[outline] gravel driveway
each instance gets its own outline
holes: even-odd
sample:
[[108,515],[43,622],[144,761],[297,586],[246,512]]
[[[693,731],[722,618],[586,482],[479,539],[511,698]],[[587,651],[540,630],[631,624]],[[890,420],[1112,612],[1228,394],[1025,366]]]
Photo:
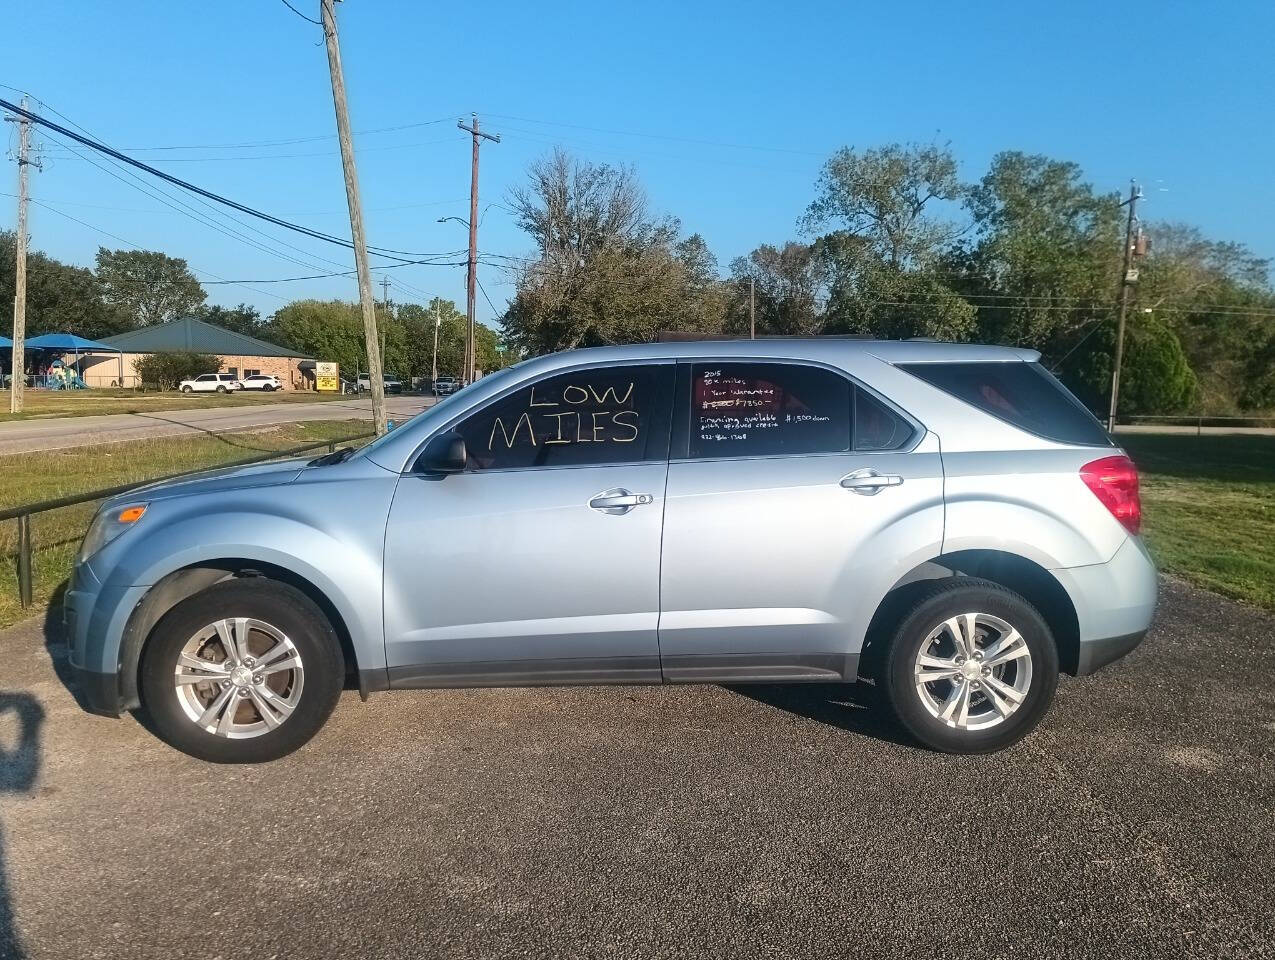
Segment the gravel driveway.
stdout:
[[113,721],[82,714],[54,672],[59,648],[34,620],[0,635],[0,956],[149,958],[838,957],[1275,957],[1275,618],[1167,580],[1157,627],[1130,658],[1085,681],[1065,679],[1042,730],[1008,753],[984,758],[946,758],[899,743],[864,687],[699,687],[439,691],[379,695],[365,706],[350,692],[311,746],[272,766],[227,769],[190,760],[157,742],[132,719]]

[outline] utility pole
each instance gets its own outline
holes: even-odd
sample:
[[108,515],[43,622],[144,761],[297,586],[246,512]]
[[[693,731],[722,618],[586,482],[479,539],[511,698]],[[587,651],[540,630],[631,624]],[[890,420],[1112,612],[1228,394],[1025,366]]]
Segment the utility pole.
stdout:
[[387,423],[380,344],[362,215],[357,175],[340,54],[333,0],[319,0],[322,23],[325,35],[331,82],[342,160],[363,319],[370,381],[374,430],[378,436],[387,433]]
[[755,280],[751,275],[749,279],[750,287],[750,299],[749,303],[750,311],[750,338],[755,340],[756,336],[755,327]]
[[[28,168],[30,164],[30,121],[23,117],[5,119],[19,124],[19,156],[18,161],[19,183],[16,239],[15,290],[12,339],[12,357],[10,407],[12,414],[23,410],[23,395],[25,383],[25,362],[24,349],[26,310],[27,264],[27,229],[29,196],[28,183]],[[28,102],[25,96],[21,104],[23,110],[27,110]]]
[[436,383],[438,376],[437,353],[441,318],[439,301],[435,299],[434,307],[435,309],[435,325],[433,349],[432,361],[431,384],[437,396],[437,390]]
[[478,217],[478,185],[480,140],[485,139],[499,143],[500,135],[481,132],[477,114],[471,114],[472,126],[465,125],[463,121],[458,120],[458,127],[472,134],[472,149],[467,292],[467,331],[463,379],[468,383],[473,381],[476,367],[475,346],[476,268]]
[[388,291],[390,285],[390,281],[388,277],[383,277],[380,283],[383,291],[383,305],[388,309],[390,305],[389,295]]
[[1113,365],[1109,412],[1107,428],[1109,432],[1114,432],[1117,413],[1119,385],[1122,361],[1127,309],[1132,285],[1137,281],[1137,274],[1133,267],[1134,245],[1134,236],[1133,231],[1136,220],[1136,205],[1142,194],[1135,181],[1131,180],[1129,199],[1121,205],[1128,205],[1128,210],[1122,271],[1117,333]]

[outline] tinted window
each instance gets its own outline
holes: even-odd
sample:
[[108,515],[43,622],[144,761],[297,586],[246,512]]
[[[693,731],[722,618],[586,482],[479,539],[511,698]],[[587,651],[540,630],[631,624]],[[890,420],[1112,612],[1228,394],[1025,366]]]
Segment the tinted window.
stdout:
[[471,468],[477,470],[540,466],[595,465],[665,458],[668,438],[667,413],[671,400],[672,365],[643,365],[589,370],[555,376],[519,390],[491,404],[462,422],[457,429],[465,440]]
[[851,384],[844,377],[824,369],[793,364],[739,363],[693,364],[690,387],[689,456],[694,457],[724,457],[841,452],[850,449]]
[[855,397],[854,438],[854,449],[860,451],[886,451],[900,449],[910,441],[915,429],[898,414],[875,397],[863,390],[857,388]]
[[985,412],[1043,438],[1067,443],[1109,446],[1111,441],[1101,424],[1051,375],[1037,363],[1013,362],[982,362],[978,363],[946,363],[902,364],[900,368]]

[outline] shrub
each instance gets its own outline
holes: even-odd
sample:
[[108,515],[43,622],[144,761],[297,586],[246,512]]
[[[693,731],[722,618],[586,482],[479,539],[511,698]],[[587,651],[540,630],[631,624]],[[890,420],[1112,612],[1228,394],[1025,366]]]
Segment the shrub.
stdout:
[[205,374],[218,372],[222,364],[222,359],[216,356],[192,352],[152,354],[137,361],[135,367],[139,378],[144,386],[153,386],[163,390],[175,389],[181,381]]

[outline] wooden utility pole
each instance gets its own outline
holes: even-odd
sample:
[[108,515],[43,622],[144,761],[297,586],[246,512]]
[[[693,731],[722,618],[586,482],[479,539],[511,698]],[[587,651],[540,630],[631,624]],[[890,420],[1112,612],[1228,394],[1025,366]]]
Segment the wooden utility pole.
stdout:
[[383,277],[381,283],[383,294],[383,305],[388,309],[390,305],[389,292],[390,281],[388,277]]
[[485,139],[499,143],[500,136],[481,132],[477,114],[471,114],[472,126],[468,126],[458,119],[458,127],[472,134],[472,149],[467,292],[467,331],[463,377],[466,383],[473,382],[476,368],[475,341],[476,271],[478,216],[478,187],[480,140]]
[[1113,363],[1109,413],[1107,427],[1109,432],[1113,432],[1116,424],[1119,385],[1122,362],[1127,309],[1132,286],[1136,281],[1136,273],[1133,267],[1134,245],[1134,225],[1136,221],[1136,203],[1141,197],[1141,193],[1135,181],[1131,181],[1129,198],[1121,205],[1128,205],[1128,211],[1121,281],[1121,289],[1118,318],[1118,325]]
[[[10,407],[12,413],[22,412],[25,381],[25,362],[24,349],[26,310],[28,219],[29,192],[28,185],[28,169],[30,165],[30,121],[23,117],[5,119],[19,124],[19,154],[18,161],[19,183],[16,239],[15,290],[12,337],[12,355]],[[24,111],[28,108],[28,102],[24,96],[21,106]]]
[[751,275],[749,279],[750,287],[750,339],[756,339],[755,326],[755,280]]
[[342,69],[333,0],[320,0],[320,13],[325,36],[336,119],[338,130],[363,319],[371,394],[374,429],[377,435],[383,435],[387,430],[381,351],[361,208],[361,204]]
[[438,378],[437,354],[439,334],[441,323],[441,318],[439,301],[435,299],[434,307],[435,309],[435,325],[432,361],[431,386],[437,396],[437,389],[436,382]]

